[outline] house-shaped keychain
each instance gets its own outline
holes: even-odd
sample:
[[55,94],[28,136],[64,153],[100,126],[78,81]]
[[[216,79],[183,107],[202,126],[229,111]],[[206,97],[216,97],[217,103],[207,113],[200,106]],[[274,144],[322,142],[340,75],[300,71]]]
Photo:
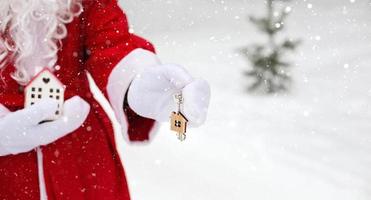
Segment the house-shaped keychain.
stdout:
[[171,130],[177,132],[179,141],[180,140],[184,140],[185,139],[185,135],[188,121],[184,115],[180,112],[172,112],[171,117],[170,123],[171,125]]
[[46,120],[54,120],[58,118],[62,115],[62,111],[64,100],[64,95],[65,87],[51,71],[47,67],[45,69],[38,73],[28,84],[25,88],[25,107],[30,106],[43,99],[49,98],[54,99],[58,101],[58,107],[53,117]]

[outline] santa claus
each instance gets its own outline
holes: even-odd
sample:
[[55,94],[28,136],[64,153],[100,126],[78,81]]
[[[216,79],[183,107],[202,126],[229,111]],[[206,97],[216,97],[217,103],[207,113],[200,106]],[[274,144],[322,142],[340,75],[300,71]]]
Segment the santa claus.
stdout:
[[[109,101],[117,119],[121,124],[124,134],[130,141],[144,141],[149,139],[156,123],[168,120],[171,112],[176,106],[172,95],[182,92],[185,101],[183,112],[191,126],[199,126],[205,121],[209,98],[209,86],[205,81],[192,78],[182,66],[171,64],[162,64],[155,54],[153,46],[145,40],[129,32],[126,18],[116,0],[0,0],[0,67],[1,71],[0,92],[0,200],[69,199],[130,199],[129,192],[122,163],[117,150],[116,140],[110,120],[102,107],[94,98],[89,88],[87,74],[91,74],[97,85]],[[44,100],[24,109],[24,86],[28,84],[33,77],[46,67],[50,69],[66,87],[62,118],[50,122],[40,123],[54,114],[58,103],[52,100]]]

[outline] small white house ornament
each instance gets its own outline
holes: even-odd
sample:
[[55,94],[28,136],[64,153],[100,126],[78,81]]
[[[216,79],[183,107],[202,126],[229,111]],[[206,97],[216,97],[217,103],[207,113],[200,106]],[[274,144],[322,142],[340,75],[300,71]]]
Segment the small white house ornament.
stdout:
[[25,88],[24,95],[25,93],[25,107],[30,106],[43,99],[49,98],[54,99],[58,101],[58,107],[53,117],[46,120],[53,120],[57,119],[62,115],[62,111],[64,100],[64,95],[65,87],[58,79],[49,69],[45,68],[45,69],[38,73],[28,84]]

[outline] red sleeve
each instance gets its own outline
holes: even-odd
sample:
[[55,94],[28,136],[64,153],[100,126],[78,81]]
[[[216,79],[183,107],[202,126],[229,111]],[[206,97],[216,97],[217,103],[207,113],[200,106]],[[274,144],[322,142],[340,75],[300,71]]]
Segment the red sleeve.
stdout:
[[[116,0],[88,0],[84,2],[84,12],[83,17],[85,30],[85,44],[87,60],[86,61],[86,68],[91,74],[97,85],[106,97],[107,99],[106,85],[107,87],[108,78],[111,72],[122,59],[133,50],[137,48],[142,48],[154,52],[154,46],[147,41],[135,35],[129,33],[127,18],[119,6]],[[127,104],[124,104],[124,108],[127,120],[128,120],[128,134],[130,140],[139,141],[148,140],[150,130],[153,128],[154,120],[142,117],[138,115],[129,108]]]

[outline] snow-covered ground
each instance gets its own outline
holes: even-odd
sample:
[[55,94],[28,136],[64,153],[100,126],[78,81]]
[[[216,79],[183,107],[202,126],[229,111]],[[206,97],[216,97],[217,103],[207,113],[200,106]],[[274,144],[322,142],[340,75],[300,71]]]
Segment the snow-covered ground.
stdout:
[[164,124],[151,143],[142,145],[124,143],[123,148],[124,161],[133,200],[299,200],[371,200],[371,2],[366,0],[300,0],[290,3],[293,11],[288,21],[288,35],[301,38],[303,42],[298,51],[291,59],[297,65],[293,68],[294,86],[291,92],[285,95],[269,96],[250,95],[244,92],[246,80],[242,73],[248,66],[243,57],[235,53],[236,49],[246,44],[264,39],[246,19],[247,14],[263,14],[263,0],[121,0],[133,29],[137,33],[151,40],[156,46],[160,57],[165,61],[184,64],[195,76],[205,77],[210,83],[213,90],[208,122],[199,129],[189,129],[187,141],[180,143],[174,134],[168,130],[168,124]]

